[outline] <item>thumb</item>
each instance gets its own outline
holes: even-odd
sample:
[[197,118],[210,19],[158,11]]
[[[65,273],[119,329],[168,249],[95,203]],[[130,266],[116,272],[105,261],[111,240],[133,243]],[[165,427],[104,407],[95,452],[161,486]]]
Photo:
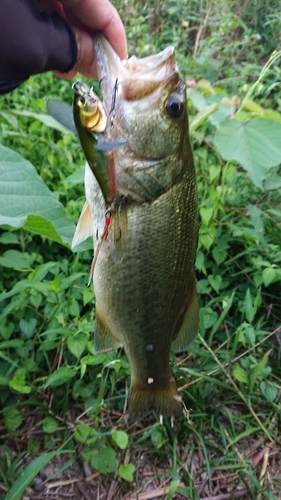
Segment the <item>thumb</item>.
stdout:
[[72,70],[66,73],[64,73],[57,71],[53,71],[54,74],[59,77],[65,79],[70,79],[75,77],[78,72],[83,74],[86,77],[92,79],[98,79],[97,71],[95,53],[93,49],[93,36],[82,30],[76,27],[72,27],[76,38],[78,52],[77,55],[77,61]]

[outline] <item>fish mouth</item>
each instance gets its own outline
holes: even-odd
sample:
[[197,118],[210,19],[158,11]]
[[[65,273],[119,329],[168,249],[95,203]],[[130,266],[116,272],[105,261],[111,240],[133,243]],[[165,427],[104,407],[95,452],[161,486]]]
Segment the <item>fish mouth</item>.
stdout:
[[142,58],[138,58],[135,56],[125,60],[121,60],[104,36],[100,34],[94,37],[93,43],[96,56],[98,72],[98,76],[104,100],[104,104],[108,114],[111,114],[114,109],[117,96],[119,100],[133,101],[148,97],[157,89],[166,85],[172,80],[174,84],[179,80],[179,73],[177,65],[175,61],[174,47],[170,46],[156,54]]

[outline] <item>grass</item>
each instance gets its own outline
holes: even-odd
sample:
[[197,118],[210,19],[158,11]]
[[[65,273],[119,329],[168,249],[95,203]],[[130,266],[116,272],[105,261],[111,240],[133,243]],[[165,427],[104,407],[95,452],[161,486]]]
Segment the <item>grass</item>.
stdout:
[[[281,209],[278,189],[258,189],[243,169],[233,162],[224,162],[213,146],[214,125],[207,119],[192,135],[197,172],[201,223],[197,265],[198,290],[200,297],[200,334],[187,353],[171,357],[171,367],[187,410],[186,414],[173,421],[152,416],[133,425],[127,418],[129,367],[127,359],[121,350],[95,356],[93,349],[94,295],[86,286],[91,260],[91,252],[72,254],[69,249],[21,229],[2,227],[0,238],[1,257],[8,249],[25,256],[25,267],[1,265],[1,290],[11,290],[25,279],[30,284],[1,302],[0,358],[0,499],[63,497],[70,495],[74,498],[138,499],[161,498],[180,500],[280,499],[280,369],[281,315],[280,282],[281,242],[280,233]],[[45,97],[71,98],[70,83],[57,80],[50,74],[33,77],[23,86],[1,100],[1,143],[19,152],[34,165],[45,182],[63,204],[69,217],[76,222],[84,201],[82,177],[69,178],[75,172],[79,172],[84,160],[77,140],[46,127],[41,122],[17,115],[4,115],[8,110],[31,110],[36,113],[45,112]],[[174,27],[162,12],[159,30],[165,33],[164,42],[157,31],[148,35],[147,29],[153,30],[145,6],[124,1],[123,13],[135,8],[139,19],[127,18],[128,40],[140,55],[158,50],[168,43],[179,43],[186,34],[184,28]],[[217,86],[230,96],[237,94],[242,98],[246,95],[254,73],[258,79],[261,62],[248,75],[247,66],[254,58],[256,47],[241,64],[235,58],[226,65],[221,58],[217,77],[225,82]],[[273,87],[279,70],[274,66],[255,92],[254,101],[267,108],[281,111],[280,85]],[[202,39],[201,51],[196,61],[179,49],[178,58],[185,77],[208,75],[210,68],[202,56],[205,46]],[[189,102],[191,120],[197,115],[194,100]],[[215,22],[210,37],[219,40]],[[273,183],[278,177],[278,169],[273,170]]]

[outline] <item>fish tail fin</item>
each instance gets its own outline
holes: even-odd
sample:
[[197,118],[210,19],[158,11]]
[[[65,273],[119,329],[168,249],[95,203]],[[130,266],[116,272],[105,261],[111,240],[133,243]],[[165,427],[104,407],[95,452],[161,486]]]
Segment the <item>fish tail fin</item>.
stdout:
[[[161,388],[155,389],[148,387],[145,388],[132,381],[129,400],[129,417],[133,420],[137,420],[144,417],[152,411],[159,415],[170,416],[179,415],[183,413],[183,407],[181,402],[181,398],[178,394],[175,380],[171,377],[167,384]],[[149,383],[153,384],[153,380]]]

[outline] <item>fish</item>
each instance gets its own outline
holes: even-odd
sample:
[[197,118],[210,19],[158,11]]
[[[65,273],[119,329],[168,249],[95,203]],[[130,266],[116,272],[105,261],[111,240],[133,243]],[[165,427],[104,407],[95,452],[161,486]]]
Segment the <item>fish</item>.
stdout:
[[103,178],[98,178],[90,164],[86,164],[85,179],[86,203],[82,211],[74,237],[74,244],[92,234],[94,242],[94,258],[91,271],[96,302],[94,342],[96,352],[123,347],[128,357],[131,373],[129,401],[129,415],[132,420],[141,419],[152,412],[164,416],[182,415],[184,408],[169,366],[170,351],[185,351],[195,338],[199,328],[199,312],[196,288],[195,261],[198,238],[198,213],[196,177],[188,125],[188,115],[184,81],[176,64],[174,47],[170,46],[157,54],[141,58],[133,57],[122,61],[101,33],[94,37],[93,44],[96,57],[102,97],[102,107],[106,117],[102,129],[103,142],[119,146],[101,153],[110,167],[103,170]]

